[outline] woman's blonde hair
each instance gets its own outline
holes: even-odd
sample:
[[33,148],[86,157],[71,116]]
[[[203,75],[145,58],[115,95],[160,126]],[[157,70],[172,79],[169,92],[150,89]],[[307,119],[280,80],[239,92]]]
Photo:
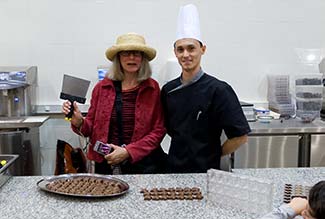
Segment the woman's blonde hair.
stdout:
[[[106,76],[112,80],[123,81],[125,77],[120,61],[119,56],[119,54],[116,54],[112,61],[112,65]],[[137,78],[138,82],[144,81],[145,80],[151,77],[152,73],[152,72],[148,59],[145,55],[146,54],[142,54],[142,60],[140,68],[138,72],[138,76]]]

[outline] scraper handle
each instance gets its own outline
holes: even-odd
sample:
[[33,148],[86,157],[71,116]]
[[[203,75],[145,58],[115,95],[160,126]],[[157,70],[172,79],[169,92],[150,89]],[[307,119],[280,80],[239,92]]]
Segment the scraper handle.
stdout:
[[72,116],[74,112],[74,107],[73,102],[76,101],[76,102],[84,104],[86,100],[86,98],[82,97],[75,96],[61,92],[60,95],[60,99],[67,100],[69,100],[71,104],[71,107],[69,113],[66,115],[65,120],[70,121],[71,121]]
[[71,121],[73,113],[74,113],[74,108],[73,101],[71,102],[70,100],[71,104],[71,105],[69,113],[65,116],[65,120],[70,121]]

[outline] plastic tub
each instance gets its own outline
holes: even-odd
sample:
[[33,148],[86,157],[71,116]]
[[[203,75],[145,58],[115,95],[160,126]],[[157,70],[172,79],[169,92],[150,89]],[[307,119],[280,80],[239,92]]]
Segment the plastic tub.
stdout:
[[301,119],[303,123],[304,122],[311,122],[316,119],[316,118],[320,116],[320,111],[307,111],[297,110],[296,113],[297,117]]
[[296,98],[296,102],[297,110],[306,111],[320,111],[322,106],[322,99],[318,98],[311,99],[305,98]]
[[297,75],[295,78],[295,85],[322,85],[322,74],[308,74],[304,75]]
[[323,86],[316,85],[314,86],[310,85],[312,86],[296,86],[295,93],[296,91],[296,97],[301,98],[322,98],[323,94]]

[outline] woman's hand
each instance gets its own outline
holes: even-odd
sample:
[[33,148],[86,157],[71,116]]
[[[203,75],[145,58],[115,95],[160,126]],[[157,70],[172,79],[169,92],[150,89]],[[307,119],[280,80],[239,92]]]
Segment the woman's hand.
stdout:
[[[71,124],[78,128],[80,128],[83,122],[83,117],[80,110],[79,109],[76,102],[74,100],[73,104],[74,108],[74,112],[73,112],[71,120]],[[70,112],[71,104],[71,102],[67,100],[67,101],[64,102],[62,106],[62,112],[66,115]]]
[[125,160],[127,160],[130,156],[128,152],[125,148],[119,146],[113,145],[115,144],[110,144],[113,150],[114,151],[105,156],[105,160],[106,159],[108,164],[113,165],[119,164]]

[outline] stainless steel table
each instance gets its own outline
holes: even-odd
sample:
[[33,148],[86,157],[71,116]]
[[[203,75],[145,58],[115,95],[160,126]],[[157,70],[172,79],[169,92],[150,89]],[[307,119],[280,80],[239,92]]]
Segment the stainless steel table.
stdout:
[[310,123],[304,123],[297,119],[289,119],[287,120],[283,119],[281,120],[274,120],[269,123],[262,123],[259,121],[249,123],[250,127],[251,127],[252,131],[248,136],[285,136],[292,135],[299,136],[298,161],[298,167],[310,167],[311,147],[311,136],[314,134],[325,134],[325,121],[318,119]]
[[27,116],[23,117],[0,117],[0,154],[19,154],[20,156],[12,172],[12,174],[17,175],[39,175],[41,172],[41,160],[40,145],[39,128],[43,123],[49,119],[49,116]]

